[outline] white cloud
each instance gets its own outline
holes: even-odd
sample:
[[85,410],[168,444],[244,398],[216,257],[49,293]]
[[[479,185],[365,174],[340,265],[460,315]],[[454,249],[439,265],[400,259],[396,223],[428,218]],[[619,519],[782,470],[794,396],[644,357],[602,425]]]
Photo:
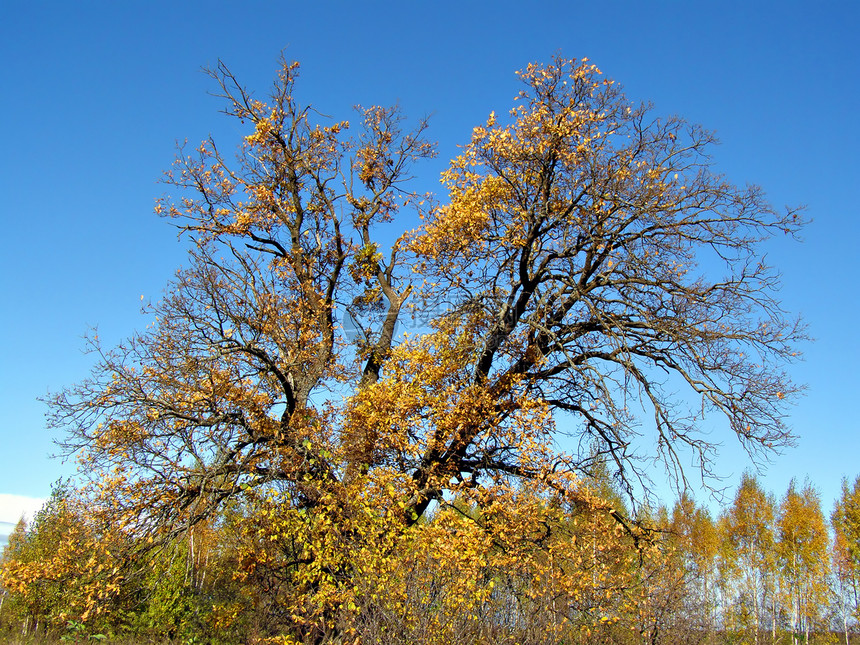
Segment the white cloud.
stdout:
[[7,522],[15,525],[19,520],[23,514],[28,521],[32,520],[35,514],[42,506],[46,500],[42,498],[37,498],[8,494],[4,494],[0,493],[0,522]]

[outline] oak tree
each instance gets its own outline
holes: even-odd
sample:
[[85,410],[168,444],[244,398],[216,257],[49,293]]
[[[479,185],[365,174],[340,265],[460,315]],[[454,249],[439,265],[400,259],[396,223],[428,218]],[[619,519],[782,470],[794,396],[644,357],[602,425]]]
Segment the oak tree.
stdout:
[[[707,474],[715,446],[699,428],[704,415],[720,416],[750,451],[771,450],[791,442],[783,414],[798,389],[785,372],[804,336],[802,327],[779,307],[777,273],[762,260],[763,244],[774,235],[795,234],[802,222],[798,211],[772,209],[759,188],[735,186],[710,167],[714,135],[677,117],[657,117],[650,106],[633,103],[589,62],[558,59],[519,72],[522,89],[507,116],[489,115],[443,174],[444,196],[417,195],[410,180],[417,163],[435,154],[423,121],[410,127],[396,108],[360,108],[355,123],[329,119],[298,97],[298,64],[284,61],[267,101],[257,99],[222,64],[210,71],[227,114],[249,128],[234,157],[209,139],[193,150],[183,149],[166,179],[176,196],[159,201],[156,211],[176,221],[190,246],[188,263],[152,309],[153,325],[112,349],[91,341],[98,358],[92,376],[53,398],[51,425],[64,430],[64,449],[77,457],[121,529],[157,543],[202,522],[231,498],[276,507],[266,533],[276,535],[283,575],[325,606],[350,602],[342,589],[351,556],[365,548],[367,535],[395,549],[399,536],[456,497],[485,510],[506,503],[538,527],[552,507],[532,502],[538,498],[605,514],[633,533],[622,513],[590,494],[579,482],[606,461],[631,493],[657,457],[683,485],[689,456]],[[426,334],[398,335],[398,323],[431,310]],[[483,522],[482,531],[504,543],[504,523]],[[293,617],[318,610],[296,604]]]

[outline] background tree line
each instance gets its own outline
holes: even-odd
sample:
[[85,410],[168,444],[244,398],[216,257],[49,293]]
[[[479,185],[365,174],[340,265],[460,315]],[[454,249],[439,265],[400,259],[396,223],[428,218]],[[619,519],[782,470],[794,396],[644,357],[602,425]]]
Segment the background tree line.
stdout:
[[[733,499],[716,517],[685,494],[670,508],[641,509],[635,517],[640,532],[630,533],[604,513],[572,508],[549,508],[543,500],[532,500],[541,509],[539,525],[458,502],[432,512],[406,541],[387,550],[348,542],[338,526],[339,552],[348,561],[327,589],[291,577],[299,545],[288,518],[279,517],[273,498],[226,508],[217,518],[195,526],[168,548],[149,549],[105,524],[99,513],[67,485],[59,485],[30,525],[20,522],[2,556],[3,601],[0,612],[5,640],[81,638],[103,635],[131,642],[305,642],[314,630],[301,627],[292,613],[298,604],[320,602],[319,593],[335,595],[339,609],[329,615],[349,636],[345,642],[440,643],[450,642],[697,643],[849,643],[860,635],[860,476],[851,487],[847,483],[828,520],[814,486],[792,483],[780,498],[762,489],[755,475],[745,475]],[[624,514],[622,499],[607,477],[594,481],[592,488]],[[509,525],[504,541],[482,539],[482,526],[499,520]]]

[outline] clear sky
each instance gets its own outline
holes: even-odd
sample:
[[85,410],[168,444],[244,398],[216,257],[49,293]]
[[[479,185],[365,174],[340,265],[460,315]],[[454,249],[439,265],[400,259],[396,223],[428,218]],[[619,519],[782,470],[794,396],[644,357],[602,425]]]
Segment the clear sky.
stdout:
[[[297,2],[17,1],[8,0],[0,13],[0,124],[0,181],[2,222],[0,348],[0,495],[44,498],[55,480],[74,471],[74,465],[47,458],[53,447],[38,398],[83,378],[92,362],[82,351],[82,334],[95,325],[108,345],[143,326],[139,297],[156,299],[184,256],[171,226],[152,213],[153,201],[166,190],[157,180],[172,161],[177,139],[196,143],[210,133],[230,146],[241,134],[207,92],[214,88],[199,69],[223,59],[247,86],[266,92],[281,52],[302,62],[301,98],[338,118],[352,118],[351,106],[399,103],[409,116],[432,115],[430,136],[439,142],[439,160],[424,167],[426,186],[433,186],[440,169],[490,111],[505,112],[518,88],[513,72],[533,61],[547,61],[554,53],[591,59],[635,100],[651,100],[661,114],[679,114],[718,132],[717,164],[734,182],[762,184],[775,205],[806,204],[812,221],[800,245],[781,239],[768,247],[768,259],[784,270],[783,306],[804,316],[815,339],[793,374],[810,389],[791,415],[799,446],[774,460],[763,476],[765,487],[781,496],[792,477],[810,478],[821,492],[828,513],[843,478],[860,475],[856,398],[860,396],[858,310],[860,142],[857,112],[860,95],[860,10],[856,2],[584,2],[572,1]],[[725,447],[718,467],[732,488],[748,465],[730,436],[719,436]],[[25,507],[4,496],[0,522],[14,522]]]

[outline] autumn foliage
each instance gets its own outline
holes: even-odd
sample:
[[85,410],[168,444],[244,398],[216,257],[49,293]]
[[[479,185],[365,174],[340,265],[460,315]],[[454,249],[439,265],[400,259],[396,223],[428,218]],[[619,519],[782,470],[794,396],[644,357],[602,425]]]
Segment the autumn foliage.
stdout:
[[[700,429],[703,416],[716,417],[752,452],[772,450],[792,442],[782,416],[798,389],[785,373],[804,330],[779,307],[777,274],[761,260],[761,244],[775,234],[794,234],[802,222],[797,211],[774,211],[757,187],[738,188],[710,169],[711,133],[632,102],[590,62],[558,59],[519,72],[522,89],[505,117],[492,113],[442,175],[444,197],[417,193],[412,175],[434,153],[424,121],[410,126],[396,108],[360,108],[354,122],[331,120],[298,99],[298,64],[283,62],[268,101],[257,100],[222,64],[210,72],[227,113],[247,129],[235,155],[225,153],[211,139],[181,153],[165,180],[172,192],[155,210],[178,225],[189,248],[188,263],[149,312],[153,324],[112,349],[90,341],[97,360],[92,376],[51,399],[51,425],[63,432],[62,447],[78,459],[86,482],[79,493],[99,512],[98,545],[81,538],[98,571],[114,571],[113,539],[122,547],[125,566],[82,589],[74,619],[86,622],[116,601],[140,620],[204,629],[188,598],[206,598],[210,638],[281,638],[270,642],[558,642],[606,638],[612,629],[656,637],[669,628],[654,619],[667,596],[652,585],[674,585],[676,547],[655,537],[659,518],[641,516],[618,495],[637,501],[655,456],[683,488],[687,463],[710,475],[714,446]],[[23,599],[39,575],[12,559],[3,578]],[[154,561],[174,591],[143,593]],[[714,577],[714,549],[685,563]],[[398,325],[421,318],[420,333],[402,334]],[[696,593],[711,598],[715,583],[707,576]],[[796,587],[798,615],[810,591]]]

